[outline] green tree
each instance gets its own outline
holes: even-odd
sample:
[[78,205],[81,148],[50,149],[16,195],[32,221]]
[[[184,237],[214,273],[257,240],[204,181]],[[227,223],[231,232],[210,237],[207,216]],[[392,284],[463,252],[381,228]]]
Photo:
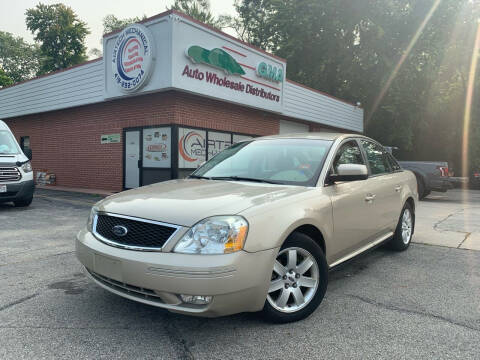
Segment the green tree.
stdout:
[[16,37],[11,33],[0,31],[0,66],[8,77],[15,83],[29,79],[35,76],[39,70],[40,64],[40,54],[38,46],[26,43],[21,37]]
[[211,11],[210,2],[207,0],[175,0],[174,4],[169,8],[180,11],[192,17],[197,20],[212,26],[216,28],[220,29],[227,26],[227,21],[231,19],[226,16],[222,15],[216,18]]
[[83,62],[87,59],[86,52],[85,39],[89,32],[85,22],[81,21],[71,8],[61,4],[48,5],[40,3],[34,8],[26,10],[26,23],[27,27],[32,33],[35,39],[40,45],[40,49],[42,57],[40,73],[45,73],[69,67]]
[[131,24],[140,22],[141,21],[145,19],[146,19],[146,14],[141,17],[136,17],[121,19],[117,18],[114,14],[109,14],[103,18],[103,33],[105,34],[119,30],[120,30]]
[[7,86],[14,84],[13,83],[12,79],[8,77],[2,68],[0,68],[0,88]]
[[[235,6],[239,15],[231,24],[241,38],[287,59],[287,77],[339,97],[355,102],[360,101],[365,109],[366,133],[386,144],[399,147],[401,151],[396,154],[401,158],[424,160],[449,160],[458,170],[462,155],[461,150],[466,87],[480,7],[477,1],[461,0],[368,0],[360,1],[338,0],[236,0]],[[480,104],[473,102],[471,154],[480,153],[475,147],[480,141],[474,141],[480,121]],[[480,70],[477,75],[475,100],[480,93]]]

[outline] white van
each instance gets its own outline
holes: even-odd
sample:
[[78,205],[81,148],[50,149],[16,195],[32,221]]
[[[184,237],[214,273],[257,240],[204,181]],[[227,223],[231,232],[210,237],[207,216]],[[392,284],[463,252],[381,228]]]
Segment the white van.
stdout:
[[4,122],[0,120],[0,203],[8,202],[12,202],[17,206],[29,206],[32,201],[34,190],[34,184],[32,167],[30,162],[32,154],[30,149],[22,150],[16,140],[8,126]]

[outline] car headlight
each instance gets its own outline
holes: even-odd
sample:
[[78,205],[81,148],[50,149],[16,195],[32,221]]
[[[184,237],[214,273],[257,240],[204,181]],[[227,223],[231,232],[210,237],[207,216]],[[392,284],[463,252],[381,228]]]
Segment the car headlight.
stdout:
[[94,207],[92,207],[90,214],[87,221],[87,229],[89,232],[93,232],[93,225],[96,214],[97,216],[98,210]]
[[203,220],[192,227],[179,241],[174,248],[174,252],[178,253],[199,254],[219,254],[232,253],[243,249],[248,230],[248,223],[242,216],[214,216]]
[[32,169],[31,162],[29,161],[21,165],[22,170],[26,173],[28,173],[32,171]]

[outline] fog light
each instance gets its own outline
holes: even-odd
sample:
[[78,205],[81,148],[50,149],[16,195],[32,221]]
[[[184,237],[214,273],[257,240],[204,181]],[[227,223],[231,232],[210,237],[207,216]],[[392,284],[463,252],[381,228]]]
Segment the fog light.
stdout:
[[182,294],[180,296],[183,302],[186,303],[198,305],[202,305],[209,304],[212,300],[212,296],[191,295],[186,295]]

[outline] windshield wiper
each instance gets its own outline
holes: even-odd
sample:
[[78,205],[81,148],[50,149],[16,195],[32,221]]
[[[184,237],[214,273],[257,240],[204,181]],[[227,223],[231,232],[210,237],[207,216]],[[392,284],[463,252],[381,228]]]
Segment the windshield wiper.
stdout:
[[226,180],[243,181],[247,181],[263,183],[274,184],[281,184],[280,182],[262,179],[245,177],[233,176],[224,176],[220,177],[212,177],[209,179],[214,180]]
[[209,180],[213,179],[211,177],[207,177],[196,175],[189,175],[188,178],[201,179],[205,179]]

